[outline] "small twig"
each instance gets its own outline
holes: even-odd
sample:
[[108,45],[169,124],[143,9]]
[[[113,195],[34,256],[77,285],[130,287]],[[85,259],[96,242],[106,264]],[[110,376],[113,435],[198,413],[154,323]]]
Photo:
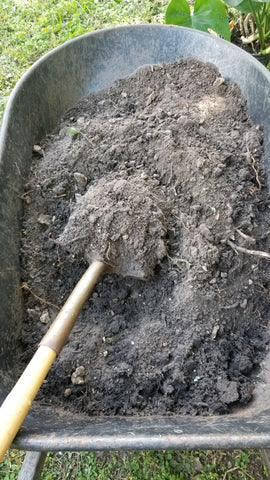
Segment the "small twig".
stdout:
[[188,270],[190,269],[192,265],[188,260],[182,258],[170,257],[168,254],[167,256],[170,262],[172,267],[175,266],[180,270],[181,270],[181,264],[187,265],[186,266]]
[[241,467],[239,466],[235,466],[237,467],[234,467],[228,470],[224,473],[223,480],[226,480],[227,474],[228,474],[234,471],[241,469]]
[[236,302],[231,305],[226,305],[221,307],[222,309],[227,310],[233,309],[238,307],[239,306],[239,302]]
[[266,252],[263,251],[253,250],[246,249],[246,248],[235,245],[233,241],[227,240],[227,244],[233,249],[239,252],[245,253],[247,254],[256,256],[268,259],[270,260],[270,254]]
[[253,171],[254,171],[256,180],[258,184],[259,190],[263,189],[262,188],[262,187],[259,177],[258,170],[255,168],[256,162],[253,156],[249,150],[248,148],[248,152],[250,156],[251,160],[251,164]]
[[[67,241],[66,239],[65,241],[65,245],[63,246],[67,246],[76,242],[84,240],[88,238],[88,235],[79,235],[75,237]],[[64,245],[60,243],[58,239],[55,239],[51,238],[50,240],[57,245],[62,245],[60,246]]]
[[42,303],[46,304],[52,307],[58,309],[56,310],[60,310],[60,308],[56,305],[54,303],[50,302],[43,298],[35,294],[30,288],[26,282],[23,282],[21,288],[28,291],[38,300]]
[[256,243],[256,240],[254,238],[247,235],[240,230],[240,229],[237,228],[235,229],[238,234],[248,242],[254,244]]

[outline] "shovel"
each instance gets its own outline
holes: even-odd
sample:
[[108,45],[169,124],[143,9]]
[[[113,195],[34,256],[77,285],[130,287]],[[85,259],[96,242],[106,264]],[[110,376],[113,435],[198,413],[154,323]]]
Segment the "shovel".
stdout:
[[139,278],[145,280],[153,275],[155,266],[166,256],[166,224],[163,210],[164,202],[155,194],[156,184],[150,180],[146,181],[136,176],[124,178],[111,175],[105,179],[96,182],[77,203],[61,236],[55,242],[67,249],[75,257],[84,257],[90,265],[77,284],[46,334],[42,339],[37,350],[32,359],[0,408],[0,462],[12,443],[54,361],[63,347],[82,308],[99,278],[105,272],[112,273]]

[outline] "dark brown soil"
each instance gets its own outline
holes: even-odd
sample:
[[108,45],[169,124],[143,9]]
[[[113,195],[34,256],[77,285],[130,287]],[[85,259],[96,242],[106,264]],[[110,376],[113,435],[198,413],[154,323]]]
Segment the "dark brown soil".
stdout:
[[[66,345],[53,367],[39,396],[43,403],[53,401],[72,411],[84,412],[90,415],[201,414],[224,413],[250,400],[268,344],[269,287],[270,275],[268,260],[253,251],[269,252],[269,207],[261,158],[263,151],[263,134],[259,126],[252,124],[239,88],[221,78],[214,66],[189,59],[166,65],[147,66],[111,88],[83,100],[65,115],[58,129],[44,140],[41,152],[35,154],[31,175],[25,191],[25,214],[22,241],[22,271],[25,296],[25,321],[22,336],[22,363],[28,360],[62,304],[87,267],[87,262],[79,256],[85,252],[68,244],[62,249],[58,241],[74,209],[102,181],[102,189],[113,178],[153,188],[157,197],[162,199],[166,220],[166,257],[159,262],[152,277],[146,281],[115,275],[105,275],[86,304]],[[106,202],[101,202],[99,216],[102,221],[102,230],[106,229],[105,214],[112,221]],[[115,238],[109,233],[105,240],[113,246]],[[83,236],[82,216],[78,236]],[[141,226],[137,222],[135,230],[140,234]],[[136,197],[132,190],[129,197]]]

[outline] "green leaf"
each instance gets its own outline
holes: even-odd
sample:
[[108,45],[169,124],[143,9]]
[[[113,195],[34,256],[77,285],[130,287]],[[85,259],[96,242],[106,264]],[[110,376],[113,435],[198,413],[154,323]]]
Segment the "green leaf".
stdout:
[[165,18],[165,22],[168,24],[172,24],[181,26],[192,27],[191,16],[191,11],[189,5],[186,0],[171,0],[167,8]]
[[244,2],[242,1],[244,0],[225,0],[225,3],[234,8],[238,8],[238,4],[239,5]]
[[[236,0],[225,0],[226,5],[227,5],[236,9],[243,13],[248,13],[252,12],[252,8],[251,8],[249,0],[240,0],[242,1]],[[255,10],[259,10],[261,7],[260,3],[262,3],[261,0],[253,0],[253,7]]]
[[67,127],[66,130],[67,134],[73,138],[76,138],[79,132],[73,127]]
[[166,23],[189,27],[207,32],[212,30],[226,39],[230,41],[230,30],[225,5],[219,0],[195,0],[194,11],[192,12],[186,0],[171,0],[167,8],[166,15]]
[[193,23],[193,27],[200,30],[207,31],[212,30],[226,39],[230,41],[230,29],[225,6],[220,0],[196,0],[194,7]]

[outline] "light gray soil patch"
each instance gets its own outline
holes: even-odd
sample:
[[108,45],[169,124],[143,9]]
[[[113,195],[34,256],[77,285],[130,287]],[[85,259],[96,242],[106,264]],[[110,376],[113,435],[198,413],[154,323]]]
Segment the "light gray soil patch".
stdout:
[[[91,228],[98,224],[106,238],[105,253],[121,238],[119,250],[124,250],[129,234],[120,221],[108,235],[108,225],[113,224],[112,211],[116,206],[110,203],[110,182],[115,180],[139,185],[140,195],[150,188],[152,205],[137,203],[136,211],[141,210],[142,224],[136,219],[133,230],[140,237],[141,228],[162,242],[152,247],[157,265],[152,276],[146,281],[113,274],[104,276],[86,304],[66,345],[53,367],[39,396],[43,404],[53,402],[71,411],[84,412],[89,415],[206,414],[230,412],[233,407],[250,401],[261,363],[268,348],[269,292],[269,260],[250,252],[255,251],[269,252],[269,206],[262,163],[263,133],[259,126],[252,124],[238,86],[223,80],[214,66],[187,59],[172,64],[149,66],[139,70],[132,76],[118,82],[116,86],[85,98],[65,115],[58,129],[44,140],[41,152],[35,154],[30,178],[25,188],[25,211],[21,250],[22,276],[25,298],[25,318],[21,341],[22,349],[22,365],[28,361],[44,333],[87,266],[83,252],[91,252],[82,237],[89,235],[89,226],[82,215],[74,224],[78,231],[76,246],[62,233],[79,204],[91,202],[101,181],[104,195],[97,198],[98,209]],[[141,258],[146,258],[143,242],[136,247]],[[154,213],[155,222],[152,229],[148,209]],[[56,240],[61,236],[65,249]],[[130,199],[136,197],[130,189]]]
[[[94,184],[78,201],[71,214],[64,231],[56,241],[79,258],[85,258],[88,264],[95,260],[103,261],[107,266],[108,272],[112,272],[126,276],[138,278],[145,280],[153,275],[155,267],[167,254],[165,237],[166,233],[165,200],[161,201],[154,189],[156,182],[150,180],[146,181],[138,176],[133,175],[126,179],[110,175]],[[162,209],[162,202],[164,206],[164,213]]]

